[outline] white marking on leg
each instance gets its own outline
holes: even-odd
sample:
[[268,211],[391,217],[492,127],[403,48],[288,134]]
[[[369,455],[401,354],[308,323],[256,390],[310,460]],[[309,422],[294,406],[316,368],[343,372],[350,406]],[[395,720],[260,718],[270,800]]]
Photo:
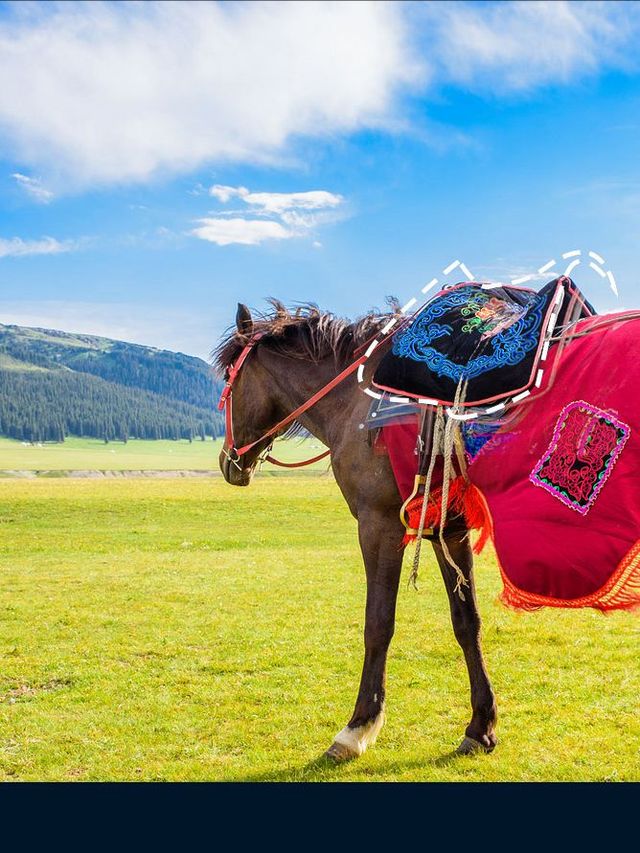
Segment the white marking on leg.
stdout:
[[384,706],[376,717],[362,726],[351,728],[347,726],[340,731],[333,741],[349,749],[355,755],[359,756],[363,754],[369,746],[373,744],[383,726],[385,719]]

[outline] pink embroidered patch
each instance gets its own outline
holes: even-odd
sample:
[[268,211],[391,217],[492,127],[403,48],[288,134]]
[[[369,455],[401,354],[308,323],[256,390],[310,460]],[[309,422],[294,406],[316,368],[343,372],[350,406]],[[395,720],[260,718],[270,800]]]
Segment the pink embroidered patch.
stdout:
[[563,408],[556,424],[551,442],[546,452],[531,473],[529,479],[535,485],[543,488],[567,506],[581,514],[586,515],[610,474],[630,434],[630,428],[611,414],[583,401],[575,401]]

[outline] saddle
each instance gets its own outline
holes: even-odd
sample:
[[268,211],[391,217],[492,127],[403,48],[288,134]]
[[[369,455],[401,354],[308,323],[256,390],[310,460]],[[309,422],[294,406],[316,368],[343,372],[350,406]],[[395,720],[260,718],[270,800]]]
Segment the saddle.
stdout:
[[373,385],[381,390],[416,402],[422,406],[453,405],[467,407],[489,406],[525,395],[541,380],[541,368],[547,356],[555,328],[596,313],[570,278],[562,276],[550,282],[537,292],[527,288],[489,283],[463,282],[446,288],[438,293],[401,326],[393,337],[391,349],[383,356],[374,374]]

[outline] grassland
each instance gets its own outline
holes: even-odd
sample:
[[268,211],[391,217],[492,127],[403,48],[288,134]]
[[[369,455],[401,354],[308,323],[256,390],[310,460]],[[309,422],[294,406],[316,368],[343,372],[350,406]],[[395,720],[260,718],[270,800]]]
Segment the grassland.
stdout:
[[[9,471],[138,470],[207,470],[219,472],[218,457],[223,440],[211,441],[155,441],[131,440],[127,443],[115,442],[106,443],[96,439],[68,438],[62,443],[28,444],[5,438],[0,438],[0,472]],[[321,452],[323,448],[314,440],[293,440],[277,442],[277,457],[285,461],[291,461],[309,458]],[[306,470],[323,471],[327,469],[327,462],[320,462]],[[264,472],[275,472],[275,467],[265,462]]]
[[640,618],[624,613],[604,617],[592,611],[517,614],[496,603],[499,582],[492,556],[480,559],[477,572],[484,623],[484,644],[500,707],[499,745],[493,756],[453,757],[468,718],[467,674],[450,629],[446,599],[431,558],[423,567],[420,592],[401,587],[398,622],[389,662],[388,721],[375,747],[356,762],[333,768],[318,758],[351,713],[361,664],[364,583],[354,525],[331,478],[261,478],[250,489],[232,489],[219,480],[5,480],[0,487],[0,778],[10,780],[640,780],[639,646]]

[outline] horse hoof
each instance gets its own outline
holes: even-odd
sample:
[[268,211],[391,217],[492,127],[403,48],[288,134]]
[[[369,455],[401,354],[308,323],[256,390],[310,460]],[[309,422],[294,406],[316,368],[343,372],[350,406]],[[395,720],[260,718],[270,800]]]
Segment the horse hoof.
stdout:
[[325,757],[335,763],[341,763],[352,760],[358,757],[359,753],[346,745],[335,741],[328,750],[324,753]]
[[466,735],[463,740],[455,752],[460,755],[470,755],[478,753],[491,753],[495,747],[496,742],[493,742],[489,745],[476,740]]

